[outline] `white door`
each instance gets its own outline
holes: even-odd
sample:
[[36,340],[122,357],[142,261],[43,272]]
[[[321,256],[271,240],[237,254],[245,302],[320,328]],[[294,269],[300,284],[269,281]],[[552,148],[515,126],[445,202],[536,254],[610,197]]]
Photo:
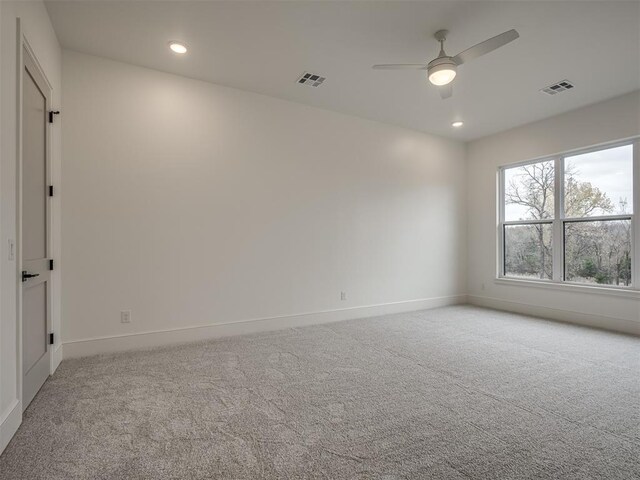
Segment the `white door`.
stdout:
[[50,276],[48,254],[48,155],[48,131],[47,118],[50,92],[46,82],[40,73],[27,50],[24,50],[24,60],[22,104],[22,129],[21,196],[21,275],[22,349],[22,369],[23,375],[22,390],[23,410],[27,407],[48,377],[50,370],[49,339],[50,325]]

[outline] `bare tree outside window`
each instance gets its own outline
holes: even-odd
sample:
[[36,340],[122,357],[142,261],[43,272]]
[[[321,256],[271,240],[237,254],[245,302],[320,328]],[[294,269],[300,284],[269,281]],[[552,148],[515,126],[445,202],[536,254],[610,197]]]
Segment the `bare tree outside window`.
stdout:
[[513,276],[552,279],[553,270],[552,259],[552,222],[554,215],[555,168],[553,161],[546,161],[505,170],[505,217],[509,220],[522,220],[545,221],[547,223],[534,223],[510,226],[505,229],[505,273]]
[[[633,196],[632,179],[633,145],[626,145],[569,157],[565,158],[565,218],[582,218],[579,222],[565,222],[564,227],[565,253],[565,280],[575,282],[625,286],[631,285],[631,208]],[[583,221],[588,218],[594,221]]]
[[[555,218],[558,210],[556,203],[556,162],[561,162],[560,158],[504,169],[503,206],[504,215],[503,236],[504,274],[513,277],[553,279],[553,247],[564,249],[563,268],[565,281],[623,286],[631,285],[632,258],[631,245],[633,193],[632,184],[633,144],[563,158],[564,170],[561,188],[563,204],[562,218]],[[553,239],[553,226],[556,221],[562,222],[563,238]]]

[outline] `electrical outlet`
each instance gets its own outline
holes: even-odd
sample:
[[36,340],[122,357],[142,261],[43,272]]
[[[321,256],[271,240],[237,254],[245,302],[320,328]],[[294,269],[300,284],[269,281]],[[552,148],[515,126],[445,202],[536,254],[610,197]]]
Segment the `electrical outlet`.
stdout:
[[127,311],[121,311],[121,323],[131,323],[131,311],[129,310],[125,310]]
[[341,300],[343,301],[347,299],[347,295],[346,292],[342,291],[341,294]]

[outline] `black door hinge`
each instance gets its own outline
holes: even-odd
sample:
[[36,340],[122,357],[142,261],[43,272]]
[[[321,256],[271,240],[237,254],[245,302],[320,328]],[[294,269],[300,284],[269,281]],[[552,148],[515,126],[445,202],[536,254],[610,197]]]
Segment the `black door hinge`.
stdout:
[[49,185],[48,190],[49,197],[53,197],[54,195],[54,189],[53,185]]
[[54,261],[55,260],[51,259],[49,261],[49,270],[52,271],[54,270]]
[[49,336],[49,344],[52,345],[54,344],[54,333],[50,333]]
[[53,111],[49,111],[49,123],[54,123],[54,115],[56,115],[60,114],[60,111],[55,111],[51,110]]

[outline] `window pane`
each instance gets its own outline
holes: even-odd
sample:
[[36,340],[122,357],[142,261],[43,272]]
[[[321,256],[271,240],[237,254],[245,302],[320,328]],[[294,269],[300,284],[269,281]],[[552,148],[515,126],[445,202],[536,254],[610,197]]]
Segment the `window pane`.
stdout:
[[536,224],[532,225],[504,225],[504,254],[505,276],[515,277],[545,279],[552,279],[552,224]]
[[633,204],[632,181],[633,145],[628,145],[564,158],[565,159],[565,216],[570,218],[631,213]]
[[504,201],[505,221],[522,220],[534,220],[553,219],[554,215],[554,161],[547,161],[511,168],[504,170],[504,188],[505,196]]
[[631,220],[613,220],[609,221],[569,222],[565,224],[565,280],[569,281],[578,282],[627,286],[631,285]]

